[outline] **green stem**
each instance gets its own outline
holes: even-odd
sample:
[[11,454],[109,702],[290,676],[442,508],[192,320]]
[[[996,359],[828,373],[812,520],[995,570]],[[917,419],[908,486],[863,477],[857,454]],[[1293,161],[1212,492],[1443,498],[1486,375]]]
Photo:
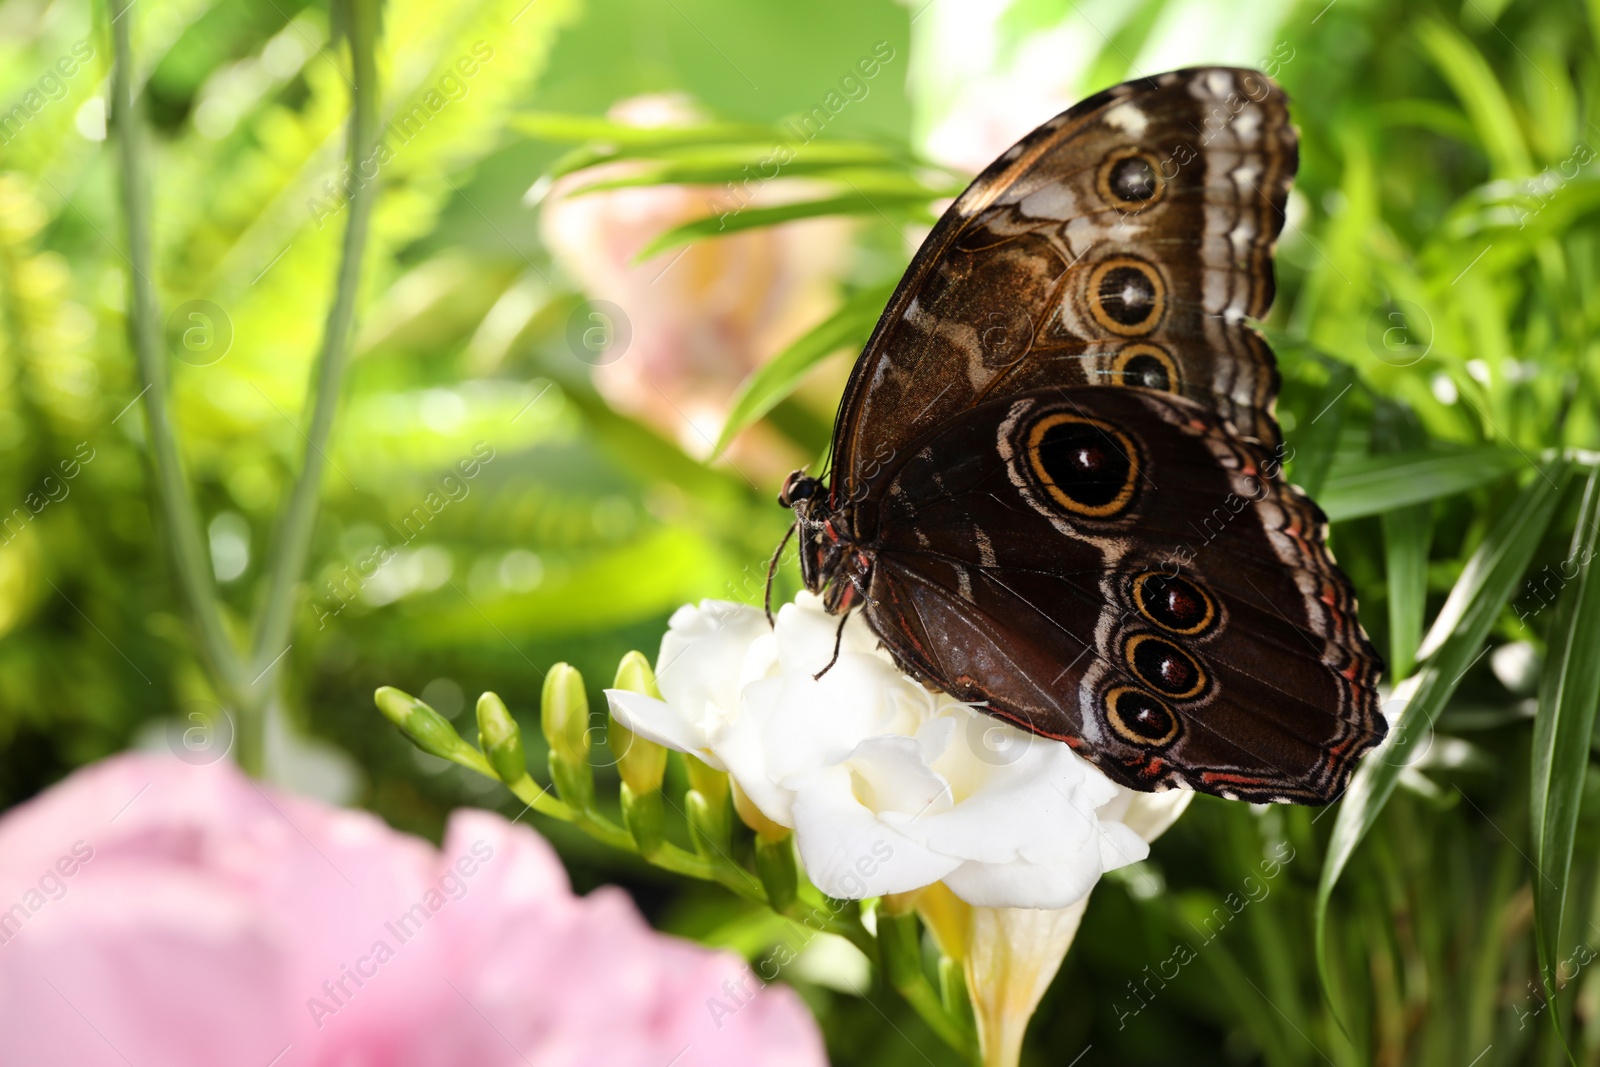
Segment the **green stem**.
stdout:
[[168,379],[158,298],[154,287],[148,162],[134,99],[129,10],[132,0],[111,0],[114,59],[111,89],[120,167],[120,195],[127,233],[130,272],[129,333],[141,380],[150,466],[176,574],[197,626],[202,654],[222,692],[235,700],[243,689],[243,666],[225,624],[215,590],[213,572],[196,506],[188,488],[168,406]]
[[378,139],[378,78],[375,54],[378,25],[378,0],[351,0],[345,5],[352,71],[352,103],[348,131],[349,165],[357,179],[351,195],[335,296],[329,311],[318,357],[311,419],[301,469],[281,521],[267,590],[255,631],[251,663],[252,679],[240,722],[240,764],[257,773],[261,754],[262,709],[273,689],[282,655],[287,651],[293,613],[293,594],[305,571],[318,512],[328,444],[337,409],[348,359],[372,208],[377,192],[377,180],[361,181],[362,169],[371,158]]

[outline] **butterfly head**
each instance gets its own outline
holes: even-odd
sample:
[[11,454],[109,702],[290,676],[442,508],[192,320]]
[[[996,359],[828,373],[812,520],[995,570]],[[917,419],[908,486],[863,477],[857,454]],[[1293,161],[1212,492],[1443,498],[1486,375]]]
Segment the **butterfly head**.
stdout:
[[821,496],[825,493],[826,488],[821,481],[808,475],[802,469],[793,472],[787,477],[778,497],[778,501],[783,507],[793,509],[801,513],[803,518],[809,507],[801,507],[802,503]]

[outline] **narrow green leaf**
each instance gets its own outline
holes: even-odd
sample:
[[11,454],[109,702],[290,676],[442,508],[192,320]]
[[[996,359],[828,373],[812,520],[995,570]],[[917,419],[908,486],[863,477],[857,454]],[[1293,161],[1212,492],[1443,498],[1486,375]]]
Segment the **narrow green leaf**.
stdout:
[[1331,520],[1342,520],[1389,512],[1394,509],[1446,497],[1499,479],[1526,462],[1515,451],[1494,446],[1484,446],[1454,451],[1425,450],[1366,457],[1335,466],[1321,491],[1315,496]]
[[[1426,502],[1383,511],[1382,520],[1387,582],[1390,641],[1389,671],[1391,679],[1402,679],[1410,675],[1421,640],[1426,603],[1428,555],[1432,537],[1433,513],[1431,504]],[[1406,450],[1421,450],[1426,443],[1425,435],[1413,414],[1397,405],[1385,405],[1374,425],[1374,444],[1382,458],[1390,459]]]
[[509,120],[512,127],[542,140],[564,143],[600,142],[617,145],[654,146],[740,142],[763,142],[777,135],[775,128],[757,124],[723,123],[707,123],[666,126],[639,126],[598,116],[545,112],[532,112],[514,116]]
[[1327,505],[1322,489],[1333,462],[1343,421],[1345,406],[1354,378],[1351,368],[1342,362],[1335,362],[1329,368],[1329,380],[1316,398],[1312,416],[1296,433],[1292,475],[1294,482],[1319,500],[1326,511]]
[[[651,166],[638,173],[603,179],[586,184],[566,195],[575,197],[605,190],[669,184],[715,186],[715,195],[727,201],[728,210],[738,207],[739,197],[749,196],[747,190],[759,189],[768,179],[762,177],[766,170],[746,161],[721,163],[696,161],[687,163],[672,162]],[[776,171],[776,176],[784,178],[809,177],[852,184],[870,195],[879,192],[913,195],[927,200],[960,194],[961,189],[931,189],[907,169],[867,168],[857,164],[843,165],[826,161],[798,160]],[[729,183],[734,186],[734,191],[724,191]]]
[[703,239],[724,236],[740,231],[765,227],[795,220],[833,215],[869,215],[881,213],[886,209],[896,209],[901,215],[916,214],[904,210],[909,207],[923,207],[932,199],[927,193],[911,194],[886,193],[869,197],[858,194],[837,196],[708,216],[668,229],[651,240],[635,257],[635,262],[643,262],[663,251]]
[[851,298],[832,315],[802,336],[771,360],[755,370],[743,383],[713,451],[718,455],[739,432],[762,417],[791,393],[810,368],[830,354],[842,348],[863,346],[893,291],[893,286],[879,286],[862,291]]
[[1498,177],[1519,177],[1533,172],[1532,160],[1514,110],[1504,91],[1502,83],[1484,57],[1460,31],[1442,20],[1428,19],[1419,26],[1418,34],[1425,51],[1460,100]]
[[[1563,580],[1573,571],[1558,605],[1540,689],[1534,733],[1530,819],[1533,832],[1534,898],[1538,951],[1547,994],[1553,999],[1559,986],[1556,973],[1562,917],[1572,862],[1579,810],[1600,688],[1600,583],[1591,567],[1600,537],[1600,469],[1589,473],[1568,557],[1559,569]],[[1551,1016],[1559,1028],[1559,1012],[1551,1010]]]
[[1491,627],[1516,588],[1554,513],[1569,467],[1568,460],[1558,457],[1543,465],[1512,507],[1504,511],[1469,560],[1418,653],[1422,669],[1396,687],[1391,703],[1402,708],[1383,745],[1367,756],[1354,774],[1337,813],[1319,883],[1315,919],[1317,968],[1325,996],[1332,997],[1326,950],[1327,909],[1334,888],[1351,857],[1392,794],[1414,744],[1427,737],[1437,717],[1464,674],[1476,662]]
[[[649,160],[675,164],[738,169],[749,165],[753,173],[741,177],[770,179],[798,173],[799,166],[895,166],[906,170],[927,168],[900,149],[887,143],[850,140],[818,141],[796,146],[783,131],[774,128],[752,140],[703,140],[661,136],[623,141],[602,138],[584,143],[561,156],[545,173],[551,179],[585,168],[620,160]],[[649,132],[660,134],[660,128]]]

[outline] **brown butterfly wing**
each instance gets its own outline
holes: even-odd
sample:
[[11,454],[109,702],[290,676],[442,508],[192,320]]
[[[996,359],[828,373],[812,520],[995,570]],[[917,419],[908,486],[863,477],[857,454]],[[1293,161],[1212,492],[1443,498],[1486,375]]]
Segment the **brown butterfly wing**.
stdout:
[[1344,788],[1356,759],[1380,740],[1386,731],[1375,685],[1382,665],[1356,619],[1355,594],[1323,545],[1324,516],[1300,491],[1284,483],[1275,453],[1231,433],[1216,414],[1189,400],[1142,388],[1109,390],[1081,387],[1041,390],[981,405],[947,420],[871,486],[876,506],[858,531],[875,562],[864,611],[877,633],[906,669],[1037,733],[1066,740],[1115,780],[1143,791],[1178,786],[1251,801],[1329,802]]
[[883,458],[972,405],[1050,384],[1145,385],[1189,397],[1224,416],[1246,435],[1271,445],[1280,439],[1271,411],[1279,381],[1270,350],[1246,319],[1265,315],[1274,295],[1271,256],[1297,162],[1297,144],[1282,91],[1258,71],[1204,67],[1121,84],[1084,101],[1036,129],[993,164],[959,197],[931,232],[889,303],[847,387],[834,437],[835,499],[848,498]]

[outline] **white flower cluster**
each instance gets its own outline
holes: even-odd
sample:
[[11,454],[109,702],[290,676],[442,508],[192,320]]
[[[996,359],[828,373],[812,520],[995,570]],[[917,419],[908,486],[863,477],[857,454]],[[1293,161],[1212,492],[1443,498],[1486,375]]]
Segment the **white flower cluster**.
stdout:
[[744,605],[710,600],[677,611],[663,640],[656,674],[663,700],[620,690],[607,692],[614,715],[634,732],[728,772],[737,788],[772,822],[791,828],[809,877],[825,893],[846,899],[910,892],[940,881],[969,904],[995,908],[1064,908],[1084,899],[1105,872],[1146,858],[1149,841],[1171,824],[1192,797],[1186,790],[1146,795],[1117,786],[1063,743],[1031,735],[902,675],[858,613],[846,622],[839,661],[819,680],[813,677],[832,657],[837,624],[814,595],[802,592],[770,628],[762,612]]

